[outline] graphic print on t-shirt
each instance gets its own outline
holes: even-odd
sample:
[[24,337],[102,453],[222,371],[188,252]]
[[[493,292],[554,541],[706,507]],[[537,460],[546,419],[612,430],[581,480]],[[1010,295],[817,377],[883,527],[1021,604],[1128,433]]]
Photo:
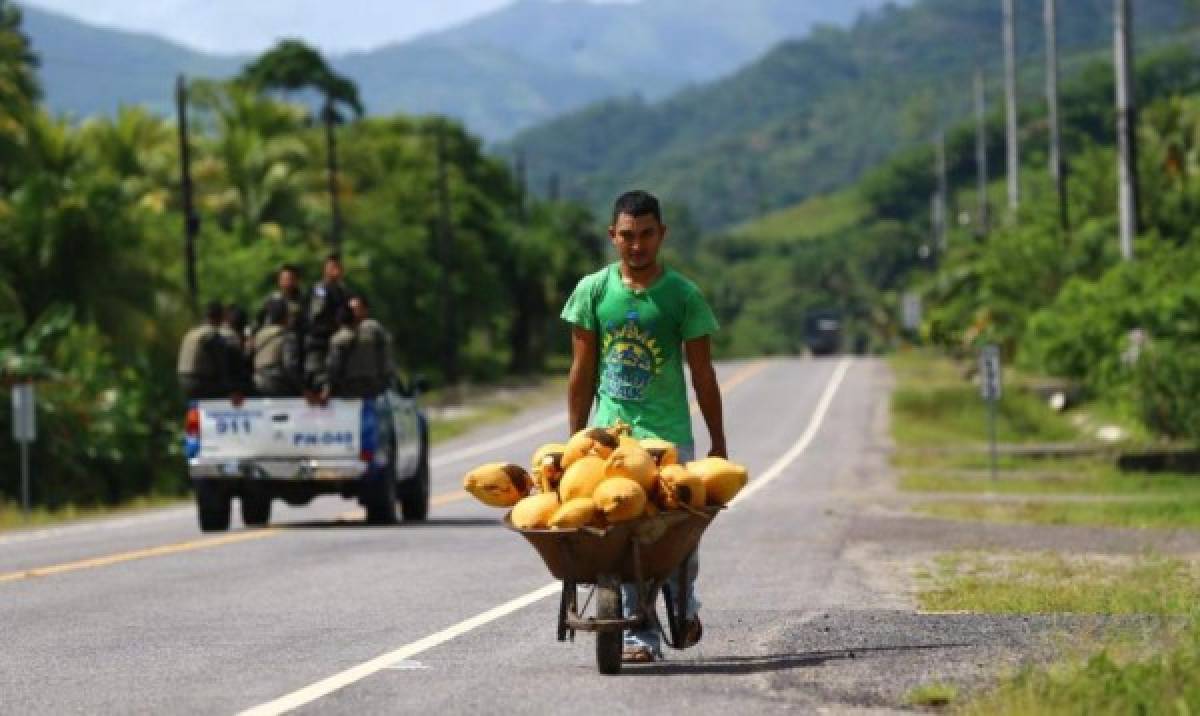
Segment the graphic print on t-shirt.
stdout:
[[639,325],[639,313],[632,311],[626,315],[626,321],[623,325],[609,324],[604,334],[601,352],[604,364],[600,388],[601,392],[615,399],[626,401],[639,402],[644,401],[647,386],[660,372],[665,362],[662,349],[653,334]]

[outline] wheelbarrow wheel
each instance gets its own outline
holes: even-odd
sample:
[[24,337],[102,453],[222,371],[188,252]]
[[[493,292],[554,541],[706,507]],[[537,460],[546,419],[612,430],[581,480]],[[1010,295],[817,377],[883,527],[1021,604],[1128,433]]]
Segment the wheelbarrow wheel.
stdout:
[[[596,659],[599,672],[608,675],[614,675],[620,673],[622,661],[623,639],[623,631],[618,628],[609,630],[600,630],[596,632]],[[619,580],[611,577],[605,577],[600,579],[596,587],[596,617],[601,620],[617,620],[622,618],[622,602]]]

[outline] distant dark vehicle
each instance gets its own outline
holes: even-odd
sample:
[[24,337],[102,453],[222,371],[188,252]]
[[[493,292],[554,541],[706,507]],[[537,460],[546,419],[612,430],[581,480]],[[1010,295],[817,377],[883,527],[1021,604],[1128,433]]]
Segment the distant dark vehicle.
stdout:
[[841,313],[835,310],[817,310],[808,312],[805,321],[804,340],[812,354],[818,356],[826,356],[838,353],[842,347],[842,335],[843,323]]

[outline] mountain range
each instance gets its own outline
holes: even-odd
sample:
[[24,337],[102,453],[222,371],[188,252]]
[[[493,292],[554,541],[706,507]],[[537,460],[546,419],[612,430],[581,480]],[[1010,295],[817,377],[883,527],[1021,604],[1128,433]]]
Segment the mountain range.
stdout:
[[[520,0],[451,29],[369,51],[331,56],[330,63],[356,81],[371,113],[444,114],[461,120],[474,132],[492,141],[510,137],[514,132],[607,97],[637,93],[651,99],[662,98],[685,87],[723,76],[750,62],[781,40],[806,34],[819,25],[851,23],[860,13],[886,5],[888,0],[835,0],[828,2],[785,0],[643,0],[638,3],[595,4],[584,0]],[[46,101],[53,110],[78,117],[113,112],[121,104],[142,104],[164,113],[171,111],[171,87],[176,73],[223,78],[234,74],[250,57],[202,53],[149,35],[93,26],[24,4],[24,27],[40,57]]]
[[[669,202],[688,207],[693,218],[709,229],[725,227],[848,185],[901,148],[930,141],[938,129],[969,115],[972,107],[972,73],[980,66],[988,77],[988,101],[993,108],[1001,106],[1002,12],[999,0],[921,0],[908,7],[889,5],[844,29],[820,28],[804,38],[785,41],[751,65],[727,77],[656,101],[635,95],[607,100],[522,132],[505,149],[524,155],[534,191],[554,186],[600,210],[620,191],[636,186],[652,189]],[[1113,0],[1074,0],[1060,4],[1059,39],[1066,74],[1086,63],[1111,56]],[[1017,0],[1017,48],[1021,64],[1021,101],[1027,109],[1042,101],[1043,0]],[[1188,0],[1142,0],[1136,4],[1135,27],[1142,47],[1184,28],[1193,19]]]

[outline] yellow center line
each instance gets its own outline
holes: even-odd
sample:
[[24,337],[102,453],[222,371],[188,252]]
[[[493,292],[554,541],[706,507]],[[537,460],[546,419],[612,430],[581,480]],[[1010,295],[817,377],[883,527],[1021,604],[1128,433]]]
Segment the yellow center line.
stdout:
[[[276,536],[285,531],[278,528],[268,528],[154,547],[48,566],[0,574],[0,584],[57,575],[82,570],[104,567],[139,560],[172,555]],[[724,393],[729,392],[766,368],[769,362],[759,361],[742,368],[721,386]],[[431,497],[430,506],[435,507],[447,505],[466,499],[469,495],[465,491],[457,490]],[[338,520],[359,520],[364,518],[363,510],[352,510],[339,515]],[[691,414],[697,414],[700,408],[695,400],[691,402]]]
[[279,533],[279,529],[261,529],[223,536],[160,546],[54,565],[0,574],[0,583],[51,576],[81,570],[103,567],[127,562],[182,553],[271,537]]

